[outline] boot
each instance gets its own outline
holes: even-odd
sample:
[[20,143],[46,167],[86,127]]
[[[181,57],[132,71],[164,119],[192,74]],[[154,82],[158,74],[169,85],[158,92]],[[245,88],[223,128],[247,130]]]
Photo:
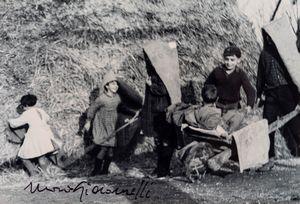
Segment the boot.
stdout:
[[29,176],[35,176],[39,174],[39,172],[35,165],[32,163],[33,162],[27,159],[22,159],[22,161],[26,169],[29,173]]
[[103,160],[97,159],[96,158],[94,168],[91,174],[91,176],[93,176],[100,175],[102,171]]
[[173,153],[173,149],[171,147],[167,146],[163,147],[161,147],[160,151],[158,153],[157,173],[157,176],[158,178],[163,177],[170,176],[170,165]]
[[109,158],[107,158],[104,160],[103,167],[100,173],[100,174],[105,175],[103,174],[108,174],[109,172],[109,167],[112,159],[108,157]]

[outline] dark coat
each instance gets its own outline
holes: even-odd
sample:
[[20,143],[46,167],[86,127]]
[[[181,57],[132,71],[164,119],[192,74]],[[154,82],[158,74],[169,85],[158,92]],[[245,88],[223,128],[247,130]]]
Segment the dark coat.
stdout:
[[[156,144],[159,146],[168,146],[172,148],[176,145],[176,128],[167,122],[166,117],[167,106],[181,102],[181,94],[179,74],[178,54],[177,53],[176,44],[171,44],[157,40],[148,43],[143,46],[144,55],[146,64],[146,69],[148,74],[151,78],[152,83],[151,86],[146,85],[145,95],[145,99],[142,113],[143,117],[143,130],[146,136],[151,136],[155,137]],[[165,158],[158,160],[170,163]],[[163,154],[168,154],[166,148]],[[158,164],[158,166],[163,166],[163,164]]]
[[167,108],[170,104],[170,99],[167,91],[163,83],[159,78],[158,76],[153,76],[152,79],[152,85],[150,86],[146,85],[145,98],[142,114],[143,115],[142,126],[145,135],[148,136],[158,137],[159,134],[164,134],[164,129],[168,127],[169,125],[165,119],[166,111]]

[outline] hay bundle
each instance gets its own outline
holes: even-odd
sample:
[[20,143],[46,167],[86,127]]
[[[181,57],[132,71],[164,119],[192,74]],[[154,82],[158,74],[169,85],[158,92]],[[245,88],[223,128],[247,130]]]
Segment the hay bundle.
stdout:
[[101,81],[102,75],[109,69],[113,68],[124,74],[127,82],[143,94],[145,73],[142,51],[142,44],[149,39],[177,40],[178,44],[182,83],[183,87],[190,86],[185,98],[189,99],[189,94],[195,97],[194,102],[200,102],[200,90],[206,76],[221,61],[223,49],[232,41],[242,48],[244,58],[242,66],[247,70],[253,80],[255,76],[255,69],[259,48],[250,24],[238,11],[233,1],[216,1],[192,0],[187,2],[180,0],[144,0],[136,2],[120,0],[112,1],[108,0],[98,1],[93,0],[79,1],[54,1],[50,0],[36,1],[27,0],[20,2],[10,0],[0,3],[0,77],[1,97],[0,101],[3,107],[0,111],[2,116],[0,123],[1,144],[0,162],[15,156],[17,147],[6,144],[3,132],[8,118],[16,116],[15,109],[21,96],[29,92],[37,94],[40,104],[51,116],[53,125],[61,135],[65,142],[64,149],[71,155],[82,156],[83,145],[76,136],[79,126],[79,118],[88,106],[90,93]]

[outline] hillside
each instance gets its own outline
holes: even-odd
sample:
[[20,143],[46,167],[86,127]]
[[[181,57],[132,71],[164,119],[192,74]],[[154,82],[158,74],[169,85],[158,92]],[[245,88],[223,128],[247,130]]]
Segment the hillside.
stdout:
[[243,52],[243,59],[242,66],[254,81],[259,47],[251,24],[239,10],[234,0],[227,1],[219,0],[212,1],[198,0],[143,0],[139,1],[119,0],[112,1],[108,0],[99,1],[95,0],[47,0],[35,1],[25,0],[21,2],[10,0],[0,2],[0,86],[1,98],[0,145],[1,150],[0,161],[14,157],[17,147],[7,143],[4,134],[7,119],[16,116],[15,109],[21,96],[29,92],[37,95],[42,106],[50,114],[53,124],[62,136],[65,142],[64,148],[70,154],[80,155],[82,151],[74,139],[79,127],[79,118],[88,106],[91,91],[99,85],[103,73],[112,68],[126,76],[126,80],[143,94],[145,74],[142,46],[147,40],[154,39],[173,40],[177,41],[180,63],[181,83],[185,90],[185,102],[199,102],[200,94],[199,90],[208,74],[222,59],[222,52],[229,42],[233,42],[240,46]]

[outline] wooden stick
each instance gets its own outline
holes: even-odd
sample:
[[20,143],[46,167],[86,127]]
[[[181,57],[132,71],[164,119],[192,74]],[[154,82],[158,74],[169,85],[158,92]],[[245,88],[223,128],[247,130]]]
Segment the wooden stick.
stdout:
[[280,128],[285,125],[285,124],[296,116],[300,113],[300,107],[298,104],[295,109],[296,110],[294,110],[278,119],[270,124],[269,127],[269,133],[271,133],[276,130]]

